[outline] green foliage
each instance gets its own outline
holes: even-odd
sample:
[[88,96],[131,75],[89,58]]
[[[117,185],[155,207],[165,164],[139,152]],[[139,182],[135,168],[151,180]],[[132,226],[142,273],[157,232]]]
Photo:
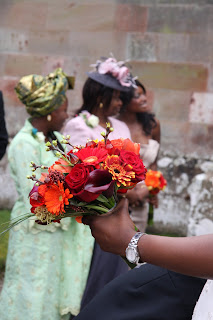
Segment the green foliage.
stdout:
[[[1,273],[4,271],[5,267],[6,258],[7,252],[8,242],[9,232],[7,232],[7,233],[0,237],[0,276],[1,278]],[[7,224],[4,224],[10,220],[10,211],[8,210],[0,210],[0,233],[6,228]]]

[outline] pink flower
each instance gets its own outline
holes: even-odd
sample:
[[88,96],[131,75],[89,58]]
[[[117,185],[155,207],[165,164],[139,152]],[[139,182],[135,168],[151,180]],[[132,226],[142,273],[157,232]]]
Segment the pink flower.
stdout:
[[98,68],[98,72],[101,74],[111,73],[114,77],[117,77],[120,70],[119,65],[118,67],[117,61],[113,58],[108,58],[107,60],[101,63],[100,64]]
[[128,78],[129,72],[128,68],[126,66],[122,66],[124,67],[121,67],[118,74],[117,79],[120,81],[121,85],[129,87],[132,84],[129,82],[127,82]]

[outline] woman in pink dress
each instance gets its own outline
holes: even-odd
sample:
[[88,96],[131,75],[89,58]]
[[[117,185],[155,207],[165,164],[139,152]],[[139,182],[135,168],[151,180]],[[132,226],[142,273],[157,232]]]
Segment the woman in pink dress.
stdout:
[[[109,58],[97,62],[95,66],[95,71],[87,73],[88,77],[83,88],[83,103],[81,108],[77,111],[77,115],[73,119],[69,120],[64,129],[64,135],[70,135],[70,142],[73,146],[80,145],[85,145],[88,139],[93,140],[97,139],[102,140],[101,132],[105,132],[106,123],[110,123],[114,130],[110,134],[109,139],[131,138],[130,132],[126,124],[113,117],[118,115],[122,106],[122,102],[120,98],[120,92],[128,92],[135,84],[134,80],[131,76],[126,66],[122,62],[118,62],[113,58]],[[119,275],[128,271],[128,266],[120,257],[110,253],[103,252],[100,248],[98,244],[94,241],[94,247],[90,270],[86,288],[82,301],[82,308],[110,281]]]

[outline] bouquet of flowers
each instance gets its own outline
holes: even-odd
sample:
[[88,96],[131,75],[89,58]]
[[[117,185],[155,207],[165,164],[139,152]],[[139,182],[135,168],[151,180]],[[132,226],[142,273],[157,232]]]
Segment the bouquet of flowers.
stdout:
[[[149,197],[151,198],[157,194],[162,190],[164,190],[167,184],[167,182],[160,171],[148,170],[148,171],[146,174],[145,183],[147,187],[149,190]],[[148,224],[149,225],[153,225],[154,209],[153,204],[149,202]]]
[[[38,224],[47,224],[57,222],[66,217],[77,217],[77,220],[86,215],[94,215],[107,213],[108,211],[116,206],[117,198],[117,193],[124,192],[132,188],[139,182],[145,180],[146,170],[139,155],[140,145],[132,142],[128,139],[123,139],[109,140],[108,135],[113,130],[108,123],[106,133],[102,133],[104,139],[100,141],[88,141],[85,146],[73,146],[70,152],[66,153],[59,149],[57,140],[46,143],[47,151],[54,151],[56,155],[59,159],[49,167],[39,166],[32,162],[31,165],[33,173],[26,178],[32,179],[35,183],[29,195],[29,200],[32,207],[31,212],[20,217],[16,221],[12,221],[9,227],[6,231],[21,222],[33,216]],[[45,169],[48,172],[43,172],[38,180],[35,173],[37,168]],[[62,143],[69,144],[69,136],[63,138]]]

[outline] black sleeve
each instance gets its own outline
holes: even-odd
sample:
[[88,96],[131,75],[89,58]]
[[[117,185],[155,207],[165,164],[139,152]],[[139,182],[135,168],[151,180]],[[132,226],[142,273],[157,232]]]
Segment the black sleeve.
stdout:
[[76,320],[124,320],[182,320],[191,320],[194,307],[205,284],[206,280],[183,275],[149,264],[145,264],[139,268],[135,268],[120,276],[110,282],[86,305],[75,319]]
[[2,93],[0,90],[0,161],[6,152],[6,148],[8,143],[8,135],[5,122],[4,115],[4,105]]

